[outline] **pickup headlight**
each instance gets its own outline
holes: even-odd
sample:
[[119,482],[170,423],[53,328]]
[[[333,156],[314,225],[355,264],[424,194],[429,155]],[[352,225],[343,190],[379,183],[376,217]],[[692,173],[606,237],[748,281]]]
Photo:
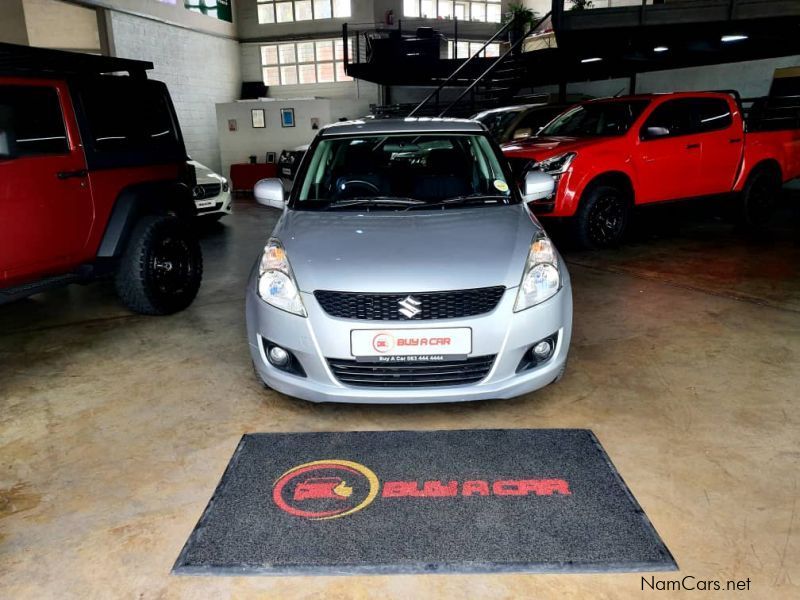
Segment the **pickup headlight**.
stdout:
[[533,240],[513,311],[518,312],[536,305],[554,296],[560,290],[561,282],[557,254],[550,239],[542,232]]
[[267,303],[280,309],[303,317],[307,316],[296,281],[284,249],[279,240],[271,238],[265,247],[260,261],[257,286],[257,293]]
[[562,174],[568,170],[572,162],[576,156],[576,152],[570,152],[555,156],[540,162],[535,167],[546,173],[552,175]]

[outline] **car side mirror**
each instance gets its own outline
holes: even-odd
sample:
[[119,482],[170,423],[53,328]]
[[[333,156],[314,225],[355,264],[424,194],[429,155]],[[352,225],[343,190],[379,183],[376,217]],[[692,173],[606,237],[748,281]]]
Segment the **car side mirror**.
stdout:
[[524,181],[523,198],[526,203],[551,197],[555,190],[555,181],[553,177],[540,171],[533,170],[526,173]]
[[665,127],[646,127],[642,139],[647,140],[655,139],[665,137],[670,135],[670,130]]
[[531,128],[519,128],[514,131],[512,138],[515,139],[524,139],[530,137],[533,133]]
[[285,203],[283,184],[279,178],[267,178],[257,182],[254,187],[254,195],[257,202],[262,205],[280,209],[284,209]]

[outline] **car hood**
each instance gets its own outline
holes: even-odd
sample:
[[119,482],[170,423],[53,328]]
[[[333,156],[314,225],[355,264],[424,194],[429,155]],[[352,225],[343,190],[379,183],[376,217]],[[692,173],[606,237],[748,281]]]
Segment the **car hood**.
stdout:
[[502,145],[503,154],[510,158],[531,158],[539,161],[568,152],[576,152],[589,145],[596,145],[610,139],[605,137],[582,138],[566,137],[536,137],[523,140],[519,140]]
[[401,212],[354,212],[285,211],[272,234],[283,243],[301,291],[326,290],[383,293],[421,292],[498,286],[515,287],[519,285],[532,239],[541,228],[523,204],[493,207]]

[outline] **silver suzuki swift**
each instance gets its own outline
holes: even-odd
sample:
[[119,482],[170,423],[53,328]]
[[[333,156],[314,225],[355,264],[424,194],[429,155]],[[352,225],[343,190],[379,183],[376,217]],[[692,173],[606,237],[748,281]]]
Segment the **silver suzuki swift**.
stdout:
[[321,130],[302,160],[287,203],[280,179],[260,180],[254,191],[258,202],[284,210],[250,276],[246,298],[247,332],[256,372],[267,386],[289,395],[316,402],[415,403],[511,398],[558,381],[564,371],[571,337],[572,301],[567,266],[525,203],[553,195],[553,178],[532,170],[518,186],[502,156],[481,123],[454,119],[408,119],[337,123]]

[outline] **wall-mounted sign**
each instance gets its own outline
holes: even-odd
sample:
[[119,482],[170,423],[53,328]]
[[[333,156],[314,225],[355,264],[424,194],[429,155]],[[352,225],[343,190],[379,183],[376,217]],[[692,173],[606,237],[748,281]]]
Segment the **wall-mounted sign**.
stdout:
[[295,117],[293,108],[281,108],[281,123],[282,127],[295,127]]
[[319,130],[320,126],[320,119],[316,117],[312,117],[310,120],[311,124],[311,129],[314,130]]
[[265,128],[265,109],[251,109],[251,120],[253,128]]
[[228,128],[230,132],[234,132],[237,131],[238,127],[237,120],[235,119],[229,119],[228,122]]

